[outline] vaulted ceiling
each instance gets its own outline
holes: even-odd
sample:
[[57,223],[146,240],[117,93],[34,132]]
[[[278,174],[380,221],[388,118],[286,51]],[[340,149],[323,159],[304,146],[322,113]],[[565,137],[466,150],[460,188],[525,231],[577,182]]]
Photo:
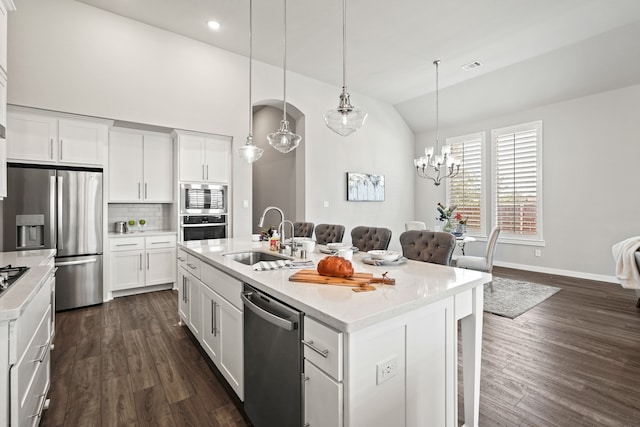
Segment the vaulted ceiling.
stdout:
[[[347,0],[347,84],[355,106],[358,92],[388,102],[396,108],[415,132],[431,130],[435,123],[435,71],[432,61],[440,59],[440,126],[444,127],[640,83],[640,0],[462,0],[454,2],[443,0]],[[248,57],[249,0],[76,0],[119,15],[186,36]],[[287,69],[338,86],[342,85],[342,0],[311,1],[297,0],[287,2]],[[278,66],[282,65],[282,29],[284,0],[254,0],[254,59]],[[205,25],[208,20],[220,21],[221,29],[213,32]],[[474,61],[481,62],[481,66],[467,72],[460,67]]]

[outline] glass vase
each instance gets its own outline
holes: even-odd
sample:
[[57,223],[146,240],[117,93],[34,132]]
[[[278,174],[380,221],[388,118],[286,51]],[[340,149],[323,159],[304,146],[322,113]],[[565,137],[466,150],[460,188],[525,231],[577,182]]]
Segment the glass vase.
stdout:
[[444,225],[443,230],[443,231],[448,232],[450,232],[452,229],[452,225],[449,218],[447,218]]

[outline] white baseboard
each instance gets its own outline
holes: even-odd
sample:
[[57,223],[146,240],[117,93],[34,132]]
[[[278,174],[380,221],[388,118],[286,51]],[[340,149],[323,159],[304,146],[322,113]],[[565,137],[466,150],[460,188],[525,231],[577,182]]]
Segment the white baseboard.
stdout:
[[568,270],[558,269],[536,266],[512,263],[494,261],[494,266],[504,267],[528,271],[546,273],[551,274],[585,279],[610,283],[620,285],[619,280],[614,276],[610,276],[587,273]]

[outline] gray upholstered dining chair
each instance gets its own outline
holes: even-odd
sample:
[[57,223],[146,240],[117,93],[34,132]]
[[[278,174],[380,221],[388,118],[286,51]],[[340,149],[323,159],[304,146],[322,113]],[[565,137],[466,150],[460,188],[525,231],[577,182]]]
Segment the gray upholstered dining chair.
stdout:
[[445,232],[438,232],[422,230],[410,230],[402,233],[399,240],[402,248],[403,256],[409,259],[414,260],[445,265],[450,265],[456,242],[455,238],[451,233]]
[[387,250],[391,237],[392,231],[386,228],[376,227],[358,226],[351,230],[352,244],[360,250],[366,252],[370,250]]
[[498,237],[501,230],[499,226],[495,226],[491,232],[487,244],[486,253],[484,257],[478,256],[458,256],[455,267],[481,271],[491,273],[493,266],[493,260]]
[[325,245],[328,243],[333,243],[342,242],[344,235],[345,228],[343,225],[333,224],[318,224],[315,228],[316,243]]
[[425,222],[419,221],[410,221],[406,223],[405,224],[405,229],[406,231],[413,230],[426,230],[427,228]]
[[293,222],[294,232],[294,237],[308,237],[308,238],[312,237],[314,229],[314,223],[310,222]]

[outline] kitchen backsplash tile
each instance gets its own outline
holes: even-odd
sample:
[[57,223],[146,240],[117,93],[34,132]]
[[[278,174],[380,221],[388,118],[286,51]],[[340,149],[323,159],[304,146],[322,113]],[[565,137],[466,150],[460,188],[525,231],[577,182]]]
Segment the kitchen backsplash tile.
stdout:
[[168,230],[172,228],[171,220],[172,216],[172,204],[139,204],[133,203],[129,204],[121,203],[110,203],[108,206],[108,220],[110,228],[116,221],[124,221],[135,220],[137,225],[140,219],[146,220],[146,230]]

